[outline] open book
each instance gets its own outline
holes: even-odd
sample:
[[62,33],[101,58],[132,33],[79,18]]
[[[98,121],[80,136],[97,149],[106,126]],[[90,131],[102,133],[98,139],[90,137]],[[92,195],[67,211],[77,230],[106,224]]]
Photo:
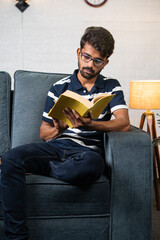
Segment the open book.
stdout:
[[97,119],[104,109],[108,104],[111,100],[113,98],[114,94],[102,93],[97,96],[91,101],[88,100],[82,96],[76,93],[69,90],[68,90],[61,94],[57,101],[49,112],[48,115],[49,116],[63,121],[66,122],[67,125],[72,128],[72,125],[68,118],[67,118],[63,112],[64,109],[67,108],[77,111],[82,117],[86,117],[89,111],[92,111],[93,119]]

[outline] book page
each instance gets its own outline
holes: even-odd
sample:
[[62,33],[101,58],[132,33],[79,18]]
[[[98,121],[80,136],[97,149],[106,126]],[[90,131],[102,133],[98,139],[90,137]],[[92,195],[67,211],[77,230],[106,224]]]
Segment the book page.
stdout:
[[102,113],[106,106],[107,106],[114,96],[113,94],[111,95],[105,96],[100,98],[96,101],[94,105],[91,109],[92,111],[93,119],[97,119],[101,113]]
[[80,95],[72,91],[68,90],[66,91],[61,95],[67,96],[80,102],[85,105],[89,108],[93,106],[93,102],[92,104],[91,101],[90,101],[83,96]]
[[93,98],[91,102],[93,103],[93,104],[101,98],[105,96],[110,96],[112,94],[110,94],[106,92],[107,93],[102,93]]

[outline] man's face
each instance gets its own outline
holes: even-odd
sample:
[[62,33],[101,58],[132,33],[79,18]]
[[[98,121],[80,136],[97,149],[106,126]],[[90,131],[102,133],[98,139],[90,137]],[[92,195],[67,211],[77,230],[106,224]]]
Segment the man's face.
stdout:
[[[92,79],[96,77],[101,71],[108,62],[109,61],[105,58],[102,58],[99,51],[95,50],[96,49],[89,44],[87,42],[84,46],[84,47],[82,50],[78,49],[77,51],[78,63],[79,71],[82,77],[86,79]],[[93,59],[95,60],[92,60]]]

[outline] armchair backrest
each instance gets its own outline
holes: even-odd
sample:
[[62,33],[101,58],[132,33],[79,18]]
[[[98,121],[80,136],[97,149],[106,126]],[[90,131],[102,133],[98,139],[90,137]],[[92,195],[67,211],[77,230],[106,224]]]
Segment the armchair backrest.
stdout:
[[6,72],[0,72],[0,156],[1,156],[3,152],[4,152],[10,148],[10,106],[11,88],[11,79],[10,75]]
[[17,70],[14,75],[14,87],[13,102],[12,125],[11,148],[21,145],[26,144],[33,142],[40,142],[39,131],[41,123],[42,115],[48,91],[53,83],[54,83],[58,80],[64,78],[70,74],[48,73],[42,73],[29,71]]

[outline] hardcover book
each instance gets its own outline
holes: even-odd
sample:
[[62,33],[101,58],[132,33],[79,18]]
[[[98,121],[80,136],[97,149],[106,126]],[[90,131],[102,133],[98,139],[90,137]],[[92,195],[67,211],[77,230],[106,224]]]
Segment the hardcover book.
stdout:
[[68,90],[63,93],[60,96],[50,111],[49,110],[48,116],[64,121],[68,126],[72,128],[72,125],[68,118],[67,118],[63,112],[64,109],[67,108],[77,111],[82,117],[86,117],[89,111],[93,112],[92,113],[93,119],[97,119],[114,96],[114,94],[103,93],[98,95],[95,97],[94,97],[92,101],[90,101],[82,96],[76,93],[69,90]]

